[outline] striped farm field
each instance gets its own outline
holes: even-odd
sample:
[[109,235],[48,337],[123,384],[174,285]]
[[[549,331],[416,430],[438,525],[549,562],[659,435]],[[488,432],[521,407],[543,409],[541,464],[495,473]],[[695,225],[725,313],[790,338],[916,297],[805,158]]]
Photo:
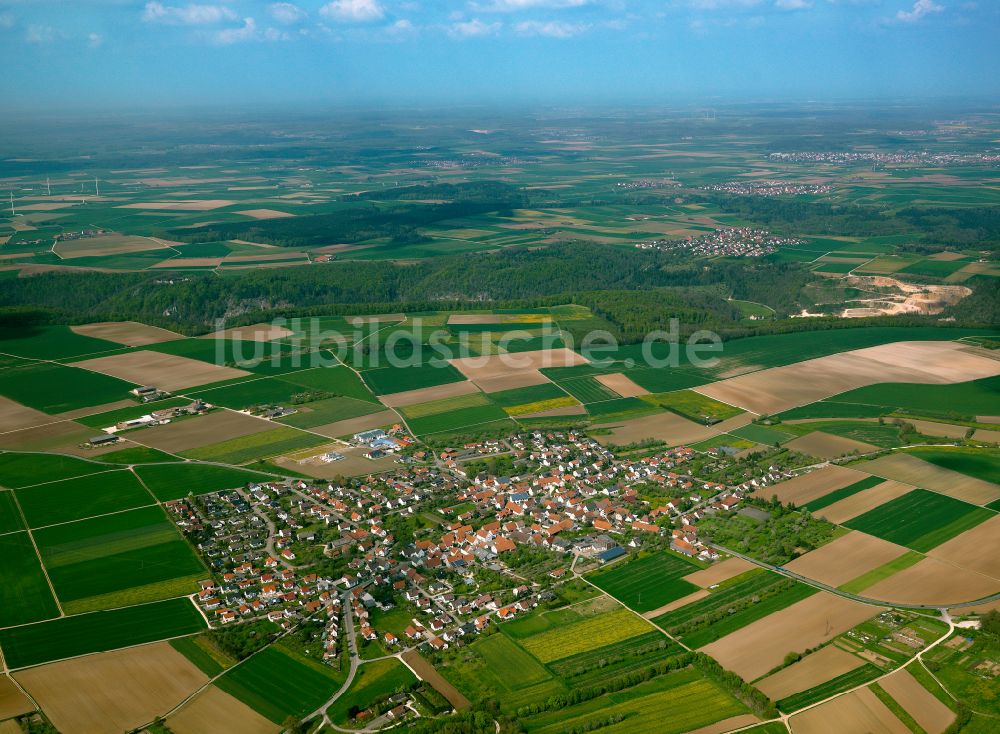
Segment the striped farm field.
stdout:
[[0,536],[0,552],[3,556],[3,562],[0,566],[0,627],[29,623],[58,616],[59,610],[50,590],[38,558],[27,532],[16,532]]
[[174,463],[153,465],[136,468],[136,474],[159,501],[170,501],[192,494],[197,495],[245,486],[250,483],[267,481],[275,478],[270,475],[239,469],[208,464],[188,463]]
[[670,602],[697,591],[699,587],[683,579],[686,575],[696,572],[700,568],[678,556],[663,552],[629,561],[595,573],[588,577],[590,581],[635,611],[642,612],[654,610]]
[[565,392],[553,383],[547,382],[540,384],[489,393],[489,398],[499,405],[506,408],[558,398],[567,396]]
[[849,527],[919,551],[925,552],[966,531],[994,516],[992,511],[924,489],[916,489],[845,523]]
[[626,609],[619,609],[584,619],[578,622],[533,636],[521,641],[521,645],[544,664],[583,652],[593,647],[609,645],[650,631],[649,624]]
[[560,387],[584,404],[616,399],[621,397],[592,377],[581,377],[559,383]]
[[13,669],[95,652],[100,652],[190,634],[204,630],[207,626],[201,614],[189,599],[181,598],[151,604],[61,618],[37,624],[0,630],[0,643],[8,666]]
[[88,475],[23,489],[14,490],[29,527],[36,528],[153,504],[153,498],[131,471],[121,470]]
[[489,400],[482,392],[474,392],[468,394],[406,406],[400,410],[406,418],[419,418],[461,409],[491,404]]
[[255,459],[266,458],[327,443],[327,438],[289,427],[282,427],[188,450],[181,453],[187,458],[233,464],[245,463]]
[[542,412],[559,408],[568,407],[578,405],[578,401],[574,398],[564,394],[563,396],[504,408],[508,415],[515,416],[525,415]]

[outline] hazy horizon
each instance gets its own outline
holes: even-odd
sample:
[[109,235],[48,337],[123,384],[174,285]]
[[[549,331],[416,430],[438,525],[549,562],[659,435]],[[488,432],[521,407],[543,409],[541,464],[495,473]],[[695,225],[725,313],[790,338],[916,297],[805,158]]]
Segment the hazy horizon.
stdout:
[[685,100],[818,100],[961,96],[988,99],[1000,94],[999,6],[962,0],[679,0],[655,2],[620,0],[470,0],[445,4],[389,0],[300,0],[296,3],[261,0],[83,0],[72,4],[47,0],[0,0],[0,58],[5,68],[0,85],[8,110],[190,107],[225,106],[365,107],[387,104],[437,107],[511,103],[524,105],[681,103]]

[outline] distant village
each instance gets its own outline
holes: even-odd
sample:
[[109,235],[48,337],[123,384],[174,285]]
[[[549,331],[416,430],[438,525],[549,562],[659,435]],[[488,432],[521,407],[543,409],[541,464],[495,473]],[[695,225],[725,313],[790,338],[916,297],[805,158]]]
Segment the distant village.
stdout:
[[758,257],[774,253],[779,247],[805,244],[803,240],[791,237],[780,237],[765,230],[746,227],[721,229],[701,236],[675,240],[661,239],[640,243],[635,246],[640,249],[674,250],[681,249],[688,250],[699,256],[712,257],[726,256],[735,257]]

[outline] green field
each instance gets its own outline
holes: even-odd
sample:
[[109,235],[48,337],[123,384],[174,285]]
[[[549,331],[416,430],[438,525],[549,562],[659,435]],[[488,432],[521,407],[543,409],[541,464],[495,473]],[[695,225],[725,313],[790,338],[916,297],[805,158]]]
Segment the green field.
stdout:
[[851,496],[866,489],[868,489],[886,481],[882,477],[871,476],[842,488],[833,491],[804,505],[803,508],[811,512],[815,512],[836,502]]
[[281,724],[289,717],[301,718],[317,708],[329,698],[339,685],[331,668],[272,645],[230,670],[215,682],[217,686],[277,724]]
[[643,620],[626,609],[619,609],[584,618],[573,623],[528,637],[520,641],[521,646],[543,663],[547,663],[581,653],[596,646],[608,645],[649,632],[651,627]]
[[885,579],[923,560],[924,556],[916,551],[908,551],[899,557],[865,573],[841,585],[839,589],[848,593],[857,594]]
[[116,343],[75,333],[67,326],[36,326],[20,329],[0,329],[0,353],[9,354],[31,359],[50,360],[63,359],[118,349],[122,346]]
[[297,412],[281,418],[276,421],[289,426],[306,429],[314,428],[326,424],[366,415],[384,410],[384,406],[379,403],[348,397],[335,397],[316,401],[304,405],[294,406]]
[[547,668],[562,680],[574,688],[586,687],[594,684],[598,684],[612,675],[617,676],[645,667],[664,659],[683,653],[683,648],[657,631],[651,632],[608,645],[600,646],[548,664]]
[[712,682],[701,677],[693,669],[685,669],[657,677],[629,688],[578,704],[528,717],[522,722],[530,734],[555,734],[568,731],[577,731],[594,721],[616,721],[598,730],[612,734],[679,734],[692,731],[719,720],[746,713],[745,707]]
[[213,677],[223,672],[226,668],[217,658],[223,657],[222,652],[210,652],[209,644],[201,644],[204,636],[196,635],[172,640],[168,643],[208,676]]
[[751,424],[729,431],[730,435],[763,444],[770,445],[777,443],[784,443],[795,436],[781,430],[758,424]]
[[[863,409],[875,406],[883,412],[897,410],[908,411],[918,415],[967,416],[1000,414],[1000,376],[948,385],[901,383],[882,383],[856,389],[833,396],[813,406],[822,410],[825,403],[837,404],[843,410],[843,403]],[[792,415],[798,411],[805,411],[812,406],[805,406],[782,415],[787,418],[815,417],[811,415]],[[846,416],[866,417],[859,413],[840,413]]]
[[118,470],[99,473],[16,490],[17,498],[29,527],[34,528],[72,521],[152,504],[154,500],[130,470]]
[[937,493],[922,489],[916,489],[843,524],[847,527],[862,531],[921,552],[925,552],[994,516],[993,512]]
[[491,400],[502,407],[513,407],[553,399],[566,397],[566,393],[553,383],[544,383],[537,385],[491,393],[488,396]]
[[505,687],[511,690],[518,690],[532,686],[550,679],[551,673],[519,645],[504,634],[495,634],[481,640],[476,646],[476,651],[488,667],[502,680]]
[[425,365],[409,367],[386,367],[362,371],[362,377],[366,383],[376,395],[390,394],[461,381],[466,379],[456,368],[449,364],[439,366]]
[[901,445],[904,441],[899,427],[888,422],[884,424],[865,421],[837,420],[835,421],[820,421],[786,427],[790,431],[802,432],[801,436],[812,431],[820,431],[830,434],[884,448],[888,448]]
[[467,408],[463,408],[420,418],[408,419],[407,423],[414,434],[418,436],[441,432],[451,431],[467,427],[474,431],[476,426],[507,418],[507,414],[500,407],[493,404],[488,404]]
[[416,680],[415,676],[398,660],[391,658],[364,664],[360,667],[347,693],[332,704],[328,711],[331,721],[342,725],[348,722],[350,707],[355,706],[362,710],[378,699],[392,694],[413,684]]
[[322,390],[337,396],[346,397],[374,402],[374,397],[356,373],[344,366],[334,366],[332,367],[322,367],[294,372],[282,378],[288,382],[310,390]]
[[30,538],[26,532],[17,532],[0,536],[0,551],[3,555],[3,562],[0,566],[0,627],[30,623],[58,616],[59,610],[52,595]]
[[198,495],[245,486],[250,483],[273,480],[274,476],[233,468],[213,465],[190,463],[175,463],[145,466],[136,468],[137,475],[159,501],[163,502],[177,499],[192,494]]
[[134,384],[102,374],[49,362],[8,368],[0,371],[0,394],[25,405],[47,413],[54,414],[126,399]]
[[815,588],[780,576],[771,572],[751,571],[721,586],[709,596],[657,617],[651,620],[691,648],[699,648],[723,637],[728,634],[806,598],[817,592]]
[[43,454],[7,452],[0,454],[0,487],[18,488],[106,471],[107,466],[74,457],[54,454]]
[[126,465],[152,464],[179,461],[176,456],[159,450],[142,446],[133,446],[98,455],[95,459],[102,463]]
[[583,377],[559,382],[559,386],[582,403],[586,404],[618,399],[619,395],[599,382],[594,377]]
[[1000,484],[1000,450],[983,448],[963,448],[929,447],[907,449],[906,451],[916,457],[940,467],[996,484]]
[[624,397],[586,404],[587,412],[595,422],[605,423],[615,421],[626,420],[660,412],[662,409],[642,399],[635,397]]
[[639,612],[651,611],[694,592],[700,588],[681,577],[696,572],[700,568],[676,555],[661,552],[657,554],[615,565],[611,568],[593,573],[587,579],[629,607]]
[[822,684],[777,701],[778,708],[783,712],[791,712],[851,689],[861,685],[882,675],[884,671],[873,665],[869,663],[836,677]]
[[184,457],[197,460],[234,464],[241,464],[257,459],[265,458],[312,447],[329,442],[327,438],[290,427],[282,427],[188,450],[180,453]]
[[11,491],[0,491],[0,535],[26,529],[20,512],[15,501],[14,493]]
[[64,658],[105,651],[191,634],[205,629],[206,625],[202,616],[189,599],[174,599],[166,601],[123,609],[66,617],[37,624],[0,630],[0,642],[7,665],[11,668],[26,667]]
[[[181,581],[186,594],[195,589],[194,579],[206,573],[204,566],[161,509],[154,506],[45,528],[34,532],[40,555],[58,596],[63,603],[99,599],[107,606],[121,605],[122,600],[132,603],[178,595],[176,581]],[[147,590],[148,594],[134,594],[133,589]]]
[[467,394],[415,404],[400,408],[400,412],[408,419],[417,419],[456,411],[468,408],[490,405],[491,401],[482,392],[473,392]]
[[691,390],[682,390],[678,391],[642,396],[643,400],[676,413],[691,420],[701,423],[712,423],[724,420],[743,413],[742,409],[727,404]]

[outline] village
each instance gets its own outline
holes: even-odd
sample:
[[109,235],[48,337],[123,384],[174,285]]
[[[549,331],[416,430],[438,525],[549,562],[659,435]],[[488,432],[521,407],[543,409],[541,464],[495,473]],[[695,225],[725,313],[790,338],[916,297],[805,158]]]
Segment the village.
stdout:
[[639,243],[635,246],[640,249],[650,249],[665,250],[686,249],[699,256],[710,257],[728,256],[735,257],[759,257],[773,253],[780,247],[805,244],[803,240],[797,238],[776,236],[766,230],[745,227],[720,229],[705,235],[678,240],[661,239]]
[[[699,537],[698,521],[709,515],[739,511],[742,499],[753,490],[790,477],[793,473],[769,471],[733,487],[692,477],[684,470],[696,452],[683,446],[635,459],[620,459],[592,439],[573,433],[532,432],[440,452],[438,460],[348,482],[290,480],[258,484],[167,502],[167,510],[214,574],[201,582],[196,602],[215,627],[264,618],[286,631],[307,620],[322,621],[320,661],[336,666],[346,652],[367,659],[416,648],[435,652],[466,643],[492,626],[515,618],[554,598],[559,586],[578,574],[616,561],[641,548],[660,548],[707,563],[721,555]],[[470,471],[477,458],[501,455],[516,472],[512,476]],[[648,488],[669,499],[655,506],[641,497]],[[358,441],[387,441],[386,436],[359,434]]]

